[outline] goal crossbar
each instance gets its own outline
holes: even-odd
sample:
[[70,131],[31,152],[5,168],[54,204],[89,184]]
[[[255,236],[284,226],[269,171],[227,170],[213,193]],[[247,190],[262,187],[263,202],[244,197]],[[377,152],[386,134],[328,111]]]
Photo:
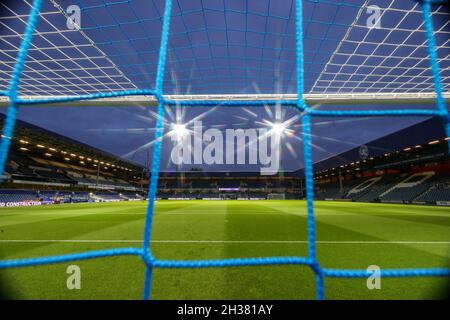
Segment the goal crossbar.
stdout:
[[[304,94],[303,97],[305,102],[309,105],[347,105],[370,104],[433,104],[436,100],[436,92],[422,92],[420,93],[352,93],[330,94]],[[297,101],[297,94],[212,94],[210,95],[164,95],[166,101],[180,102],[199,101],[213,102],[217,101],[219,105],[227,101],[241,102],[276,101]],[[155,96],[151,95],[133,95],[128,96],[60,102],[56,104],[66,106],[122,106],[126,107],[143,105],[150,106],[157,106],[157,100]],[[49,103],[41,103],[33,105],[43,105],[54,104],[53,99],[69,98],[72,96],[21,96],[20,101],[30,101],[37,100],[42,101],[49,100]],[[0,96],[0,107],[5,107],[9,105],[9,98],[6,96]],[[450,91],[443,94],[447,103],[450,103]]]

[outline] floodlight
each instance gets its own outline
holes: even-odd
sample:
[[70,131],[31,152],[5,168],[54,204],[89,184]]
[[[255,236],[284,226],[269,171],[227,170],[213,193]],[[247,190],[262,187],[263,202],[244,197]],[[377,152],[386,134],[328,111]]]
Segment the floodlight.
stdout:
[[183,124],[174,123],[172,126],[173,129],[172,129],[171,133],[176,136],[180,138],[184,136],[188,133],[188,131],[185,125]]
[[271,132],[275,134],[276,135],[280,136],[284,133],[286,129],[286,125],[284,123],[278,122],[276,123],[272,123],[271,126],[272,127]]

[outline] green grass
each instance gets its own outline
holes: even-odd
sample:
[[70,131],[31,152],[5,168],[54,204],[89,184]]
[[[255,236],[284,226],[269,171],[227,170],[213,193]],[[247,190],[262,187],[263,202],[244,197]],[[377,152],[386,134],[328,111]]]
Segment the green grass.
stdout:
[[[163,259],[211,259],[266,256],[307,256],[306,206],[304,201],[159,201],[156,206],[153,240],[178,240],[178,242],[152,242],[154,255]],[[330,268],[351,268],[364,269],[374,264],[384,268],[448,267],[450,254],[450,214],[448,208],[378,204],[318,202],[316,208],[318,258],[322,266]],[[142,239],[146,205],[143,201],[115,203],[64,205],[0,209],[0,259],[8,259],[51,255],[117,247],[141,246],[138,240]],[[8,297],[27,299],[141,299],[144,265],[137,256],[107,258],[45,266],[0,270],[0,283]],[[315,299],[315,286],[313,273],[307,266],[266,266],[207,269],[154,269],[152,299]],[[404,278],[400,279],[382,279],[382,290],[367,290],[366,279],[325,279],[326,297],[330,299],[416,299],[439,298],[448,288],[449,280],[445,278]],[[71,263],[81,267],[81,290],[67,290],[66,285],[66,269]],[[97,240],[96,242],[48,242],[44,240]],[[7,242],[6,240],[42,240],[42,242]],[[100,240],[122,240],[115,243]]]

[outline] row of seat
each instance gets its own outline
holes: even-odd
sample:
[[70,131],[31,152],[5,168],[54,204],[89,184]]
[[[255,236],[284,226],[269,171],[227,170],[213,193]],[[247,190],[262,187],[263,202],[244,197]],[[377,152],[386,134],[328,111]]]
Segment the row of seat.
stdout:
[[382,202],[423,202],[450,201],[450,177],[432,172],[425,172],[411,175],[399,175],[401,174],[386,175],[371,182],[374,178],[359,179],[348,182],[344,182],[342,188],[336,183],[318,187],[316,191],[316,199],[350,199],[354,201],[363,202],[381,201]]

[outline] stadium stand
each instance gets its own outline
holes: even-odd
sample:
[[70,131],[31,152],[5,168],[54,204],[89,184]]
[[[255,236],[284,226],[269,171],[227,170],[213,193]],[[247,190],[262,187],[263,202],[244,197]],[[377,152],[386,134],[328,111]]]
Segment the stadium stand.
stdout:
[[108,191],[110,192],[102,191],[92,193],[91,198],[95,200],[94,201],[106,202],[117,201],[121,201],[125,199],[119,194],[114,192]]
[[[72,192],[66,191],[58,191],[57,200],[58,200],[62,203],[71,203],[74,195],[73,194]],[[87,198],[87,200],[86,203],[88,200]]]
[[429,189],[416,198],[413,202],[418,203],[426,203],[441,202],[450,201],[450,177],[445,176],[434,181],[429,188]]
[[[4,175],[5,180],[2,184],[1,203],[15,202],[40,201],[47,203],[87,202],[92,201],[129,201],[146,199],[149,177],[143,172],[144,168],[133,163],[129,163],[91,147],[23,122],[19,121]],[[372,153],[370,158],[360,159],[357,148],[315,164],[316,199],[367,202],[382,202],[432,204],[445,205],[450,199],[449,167],[445,139],[442,132],[433,132],[433,128],[439,127],[431,119],[404,130],[369,143],[368,147]],[[258,172],[204,172],[199,169],[185,172],[160,172],[157,197],[163,199],[275,199],[301,199],[305,196],[303,170],[292,172],[281,172],[277,175],[261,177]],[[410,146],[397,137],[416,136],[415,132],[428,132],[427,140],[433,140],[432,144],[423,141],[421,146]]]
[[119,194],[120,197],[126,200],[132,201],[139,200],[145,200],[145,196],[144,196],[141,194],[130,192],[124,192]]
[[375,178],[370,178],[366,180],[361,180],[352,188],[346,193],[346,197],[349,198],[357,199],[362,197],[374,189],[375,185],[383,178],[380,177],[373,177]]
[[[373,152],[369,158],[361,159],[358,147],[337,156],[315,164],[316,200],[332,200],[345,199],[360,202],[381,202],[450,205],[450,198],[448,186],[450,167],[448,152],[448,143],[449,139],[440,128],[438,120],[426,120],[420,123],[367,144],[367,148]],[[407,144],[413,137],[415,144]]]
[[[129,162],[85,144],[43,129],[22,121],[18,121],[16,127],[11,149],[0,188],[0,205],[3,206],[60,203],[71,203],[95,201],[124,201],[145,199],[145,196],[141,196],[143,188],[142,179],[135,178],[138,176],[142,177],[143,167]],[[0,114],[0,126],[4,120],[4,115]]]
[[380,194],[380,201],[385,202],[397,202],[412,201],[416,197],[429,189],[431,185],[427,181],[435,175],[435,172],[431,171],[427,172],[421,173],[411,175],[402,181],[386,191]]
[[216,186],[212,185],[210,180],[208,178],[207,180],[199,178],[198,180],[193,180],[191,183],[191,188],[194,189],[211,189],[215,187]]
[[390,174],[392,175],[387,175],[383,176],[374,184],[369,188],[366,189],[367,191],[353,197],[350,196],[350,198],[360,202],[368,202],[379,201],[380,195],[384,193],[396,185],[400,181],[401,177],[395,174]]
[[263,190],[267,188],[267,185],[265,181],[257,180],[250,180],[250,179],[242,183],[242,186],[246,188],[251,190],[252,189]]
[[12,190],[2,189],[4,190],[0,190],[0,203],[16,203],[33,201],[37,201],[38,197],[37,193],[30,190]]
[[58,191],[39,191],[38,193],[38,197],[44,199],[50,200],[52,201],[56,199],[58,195]]
[[90,196],[88,192],[73,192],[71,199],[71,202],[75,203],[84,202],[88,202],[91,200]]
[[[135,191],[143,189],[139,184],[139,180],[132,177],[141,176],[144,169],[142,166],[122,160],[115,156],[90,146],[22,121],[18,121],[15,130],[15,136],[12,140],[11,152],[7,162],[4,182],[10,185],[24,184],[35,185],[38,190],[42,186],[103,189],[109,189]],[[0,113],[0,125],[3,125],[4,115]]]

